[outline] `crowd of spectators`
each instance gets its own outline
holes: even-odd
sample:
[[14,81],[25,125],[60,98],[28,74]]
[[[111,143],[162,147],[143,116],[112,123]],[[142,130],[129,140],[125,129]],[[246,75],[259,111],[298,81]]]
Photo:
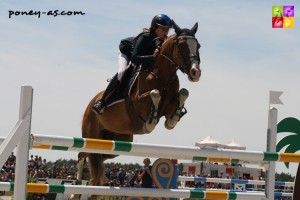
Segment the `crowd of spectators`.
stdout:
[[[36,155],[30,155],[28,162],[28,182],[33,183],[38,182],[38,179],[54,178],[55,179],[63,179],[76,180],[76,175],[77,169],[75,164],[70,166],[66,163],[50,163],[45,159],[40,156]],[[140,166],[136,165],[125,167],[123,165],[116,163],[106,163],[105,166],[105,174],[107,178],[106,185],[111,186],[134,187],[139,187],[140,182],[137,178],[139,171]],[[16,157],[13,152],[11,154],[2,168],[0,174],[0,181],[7,182],[13,182],[15,178],[15,173]],[[87,162],[84,167],[82,180],[89,180],[88,164],[87,166]]]
[[140,182],[138,179],[139,169],[133,168],[134,167],[129,167],[123,168],[113,163],[107,163],[105,167],[105,174],[108,180],[107,180],[105,185],[110,186],[132,187],[138,187],[140,186]]
[[15,166],[16,158],[13,152],[12,152],[8,159],[6,161],[4,165],[1,169],[0,174],[0,181],[8,182],[12,182],[14,180],[15,176]]
[[[37,155],[30,155],[30,157],[28,161],[28,182],[32,183],[37,182],[39,178],[47,178],[68,179],[75,179],[76,167],[74,166],[69,167],[66,163],[65,163],[60,166],[56,166],[55,162],[50,168],[49,164],[46,159],[42,159],[42,157]],[[16,156],[15,156],[13,152],[12,152],[2,168],[0,174],[0,181],[9,182],[10,182],[14,181],[15,177]]]

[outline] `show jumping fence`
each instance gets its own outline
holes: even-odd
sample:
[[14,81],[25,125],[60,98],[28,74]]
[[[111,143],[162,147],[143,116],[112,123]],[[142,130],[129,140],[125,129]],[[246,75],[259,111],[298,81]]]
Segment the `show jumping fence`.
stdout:
[[[75,194],[85,194],[104,195],[125,196],[140,196],[155,197],[178,198],[189,198],[210,199],[214,199],[225,200],[229,199],[233,200],[238,199],[244,200],[245,199],[265,199],[265,193],[250,193],[236,192],[214,191],[188,190],[176,189],[169,189],[135,188],[117,187],[95,186],[69,185],[60,185],[56,184],[52,185],[48,184],[39,184],[27,183],[27,191],[35,193],[52,193]],[[13,191],[14,183],[0,182],[0,189],[4,191]]]
[[[167,145],[149,144],[104,140],[99,140],[86,138],[66,137],[39,135],[30,135],[33,90],[31,86],[21,86],[21,93],[19,120],[14,127],[7,138],[3,141],[0,147],[0,164],[2,167],[10,154],[17,145],[16,174],[15,183],[10,183],[0,182],[0,189],[6,191],[14,191],[14,199],[18,200],[25,199],[25,192],[44,192],[73,193],[103,195],[130,196],[165,197],[182,198],[219,199],[267,199],[274,200],[275,172],[275,161],[282,162],[300,162],[300,154],[279,153],[275,152],[269,152],[270,150],[274,149],[274,141],[270,135],[276,136],[277,132],[277,110],[273,108],[269,110],[268,148],[268,152],[257,151],[228,150],[222,149],[201,149],[197,147],[188,147]],[[146,189],[142,188],[136,189],[128,188],[88,186],[60,185],[34,184],[27,184],[27,165],[23,165],[28,161],[28,156],[30,147],[44,149],[84,152],[108,154],[155,157],[160,157],[172,159],[174,158],[188,160],[196,160],[205,161],[214,160],[218,162],[239,162],[243,161],[268,163],[269,167],[266,188],[266,194],[262,193],[244,193],[220,191],[179,190],[177,189]]]

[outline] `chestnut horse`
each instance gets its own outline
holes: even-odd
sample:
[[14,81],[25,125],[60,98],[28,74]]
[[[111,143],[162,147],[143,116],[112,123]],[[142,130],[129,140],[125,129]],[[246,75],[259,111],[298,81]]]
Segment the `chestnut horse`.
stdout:
[[[177,74],[178,69],[185,73],[190,81],[195,82],[199,81],[201,75],[199,50],[200,45],[195,37],[198,26],[197,22],[192,29],[182,29],[173,22],[173,26],[175,30],[175,34],[167,38],[162,45],[160,52],[155,59],[152,70],[144,70],[140,68],[139,73],[129,92],[128,96],[125,101],[107,107],[102,115],[97,115],[92,111],[92,107],[96,101],[103,93],[102,91],[92,99],[87,107],[83,117],[82,126],[82,137],[108,140],[133,141],[133,134],[141,134],[150,133],[155,127],[162,116],[166,116],[165,125],[166,129],[173,129],[184,112],[184,103],[188,96],[188,91],[184,89],[179,90],[179,80]],[[89,185],[101,185],[105,179],[103,162],[107,159],[116,157],[116,155],[110,155],[87,153],[81,152],[79,155],[77,181],[81,182],[82,170],[84,161],[88,157],[90,176]],[[90,199],[95,199],[96,195],[92,195]]]

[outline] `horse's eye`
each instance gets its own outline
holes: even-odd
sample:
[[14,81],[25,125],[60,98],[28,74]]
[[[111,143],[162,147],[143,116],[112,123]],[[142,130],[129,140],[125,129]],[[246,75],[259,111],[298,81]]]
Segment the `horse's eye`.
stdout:
[[185,43],[181,42],[179,42],[178,45],[179,49],[180,48],[184,47]]

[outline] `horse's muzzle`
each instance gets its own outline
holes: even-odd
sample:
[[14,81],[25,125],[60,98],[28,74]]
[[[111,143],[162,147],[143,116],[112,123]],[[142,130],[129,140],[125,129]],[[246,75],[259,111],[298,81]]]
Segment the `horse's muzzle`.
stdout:
[[200,78],[201,74],[201,70],[199,66],[193,66],[190,70],[190,72],[189,77],[190,81],[194,82],[198,82]]

